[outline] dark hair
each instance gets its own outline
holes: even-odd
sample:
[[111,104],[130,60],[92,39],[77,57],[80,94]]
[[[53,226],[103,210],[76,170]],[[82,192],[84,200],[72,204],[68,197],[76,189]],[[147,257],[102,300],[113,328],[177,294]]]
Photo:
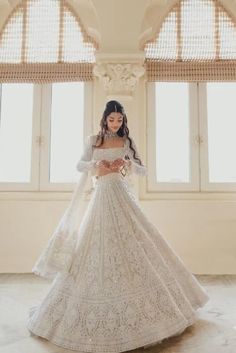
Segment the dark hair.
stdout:
[[[111,100],[106,103],[106,106],[102,116],[102,118],[100,122],[100,126],[101,128],[97,135],[97,138],[94,146],[92,147],[99,147],[103,144],[104,140],[104,136],[107,129],[107,118],[112,112],[116,112],[121,113],[123,117],[123,121],[121,126],[117,132],[118,136],[122,137],[126,136],[129,141],[129,146],[133,152],[133,157],[137,160],[139,161],[140,165],[143,165],[141,161],[137,156],[136,158],[136,151],[133,147],[131,138],[129,136],[129,130],[127,124],[127,117],[123,106],[119,102],[115,100]],[[100,138],[100,143],[98,146],[97,143]]]

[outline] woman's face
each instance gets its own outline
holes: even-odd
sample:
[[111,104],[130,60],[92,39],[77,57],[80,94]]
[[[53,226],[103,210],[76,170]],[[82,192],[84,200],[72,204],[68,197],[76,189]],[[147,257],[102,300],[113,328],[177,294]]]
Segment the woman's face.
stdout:
[[123,122],[123,117],[121,113],[117,112],[111,112],[107,117],[107,124],[108,130],[112,131],[113,132],[117,132],[121,126]]

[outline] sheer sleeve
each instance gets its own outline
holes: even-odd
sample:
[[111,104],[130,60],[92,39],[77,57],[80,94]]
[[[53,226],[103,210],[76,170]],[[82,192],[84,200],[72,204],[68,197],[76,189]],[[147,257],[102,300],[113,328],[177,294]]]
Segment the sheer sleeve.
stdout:
[[[139,161],[134,158],[133,155],[134,153],[129,146],[129,141],[127,138],[128,152],[128,156],[131,162],[131,164],[129,168],[129,173],[133,173],[143,176],[147,175],[147,169],[145,165],[140,165]],[[132,145],[136,152],[135,156],[141,160],[140,156],[138,152],[137,147],[135,143],[133,138],[129,136],[132,142]]]
[[96,171],[96,160],[93,160],[92,157],[92,153],[93,135],[88,135],[90,136],[87,136],[85,141],[84,146],[83,152],[78,162],[77,161],[76,167],[77,171],[82,172],[87,171],[91,171],[94,175]]

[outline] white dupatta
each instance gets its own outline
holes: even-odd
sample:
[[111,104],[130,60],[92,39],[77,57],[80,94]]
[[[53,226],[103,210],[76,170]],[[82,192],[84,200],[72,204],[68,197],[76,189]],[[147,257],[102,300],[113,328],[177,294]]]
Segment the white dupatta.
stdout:
[[69,272],[78,237],[79,221],[78,215],[82,206],[83,192],[88,176],[88,171],[81,172],[81,174],[78,182],[73,192],[70,203],[59,222],[56,228],[43,251],[34,266],[32,272],[43,277],[51,279],[55,278],[58,272],[67,273]]

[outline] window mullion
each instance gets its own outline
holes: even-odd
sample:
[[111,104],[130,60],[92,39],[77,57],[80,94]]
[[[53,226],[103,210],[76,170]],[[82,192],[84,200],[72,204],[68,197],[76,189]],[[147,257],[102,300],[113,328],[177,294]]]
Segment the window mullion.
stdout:
[[203,83],[199,83],[198,86],[199,95],[198,93],[199,101],[198,100],[199,109],[199,134],[200,138],[199,147],[199,159],[201,172],[200,175],[200,179],[201,191],[208,191],[209,187],[209,164],[208,141],[208,134],[207,111],[207,97],[206,84],[205,82]]
[[190,83],[189,86],[189,139],[190,147],[189,145],[190,157],[190,179],[191,189],[194,191],[199,191],[200,187],[200,160],[199,153],[200,155],[199,146],[199,138],[198,140],[199,132],[199,122],[198,118],[199,114],[198,107],[198,83]]
[[36,190],[39,191],[40,177],[39,173],[40,169],[40,150],[38,142],[38,138],[40,135],[40,127],[41,105],[41,96],[42,94],[41,85],[36,84],[34,85],[33,106],[33,115],[32,120],[33,118],[32,129],[32,144],[31,165],[31,178],[32,190]]
[[40,191],[44,191],[49,190],[49,173],[50,159],[49,161],[50,155],[50,122],[51,100],[51,94],[52,96],[51,88],[51,84],[43,84],[42,87],[41,113],[41,117],[40,119],[41,123],[40,136],[40,185]]

